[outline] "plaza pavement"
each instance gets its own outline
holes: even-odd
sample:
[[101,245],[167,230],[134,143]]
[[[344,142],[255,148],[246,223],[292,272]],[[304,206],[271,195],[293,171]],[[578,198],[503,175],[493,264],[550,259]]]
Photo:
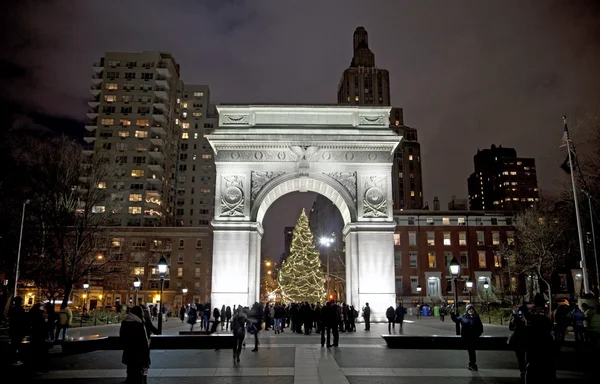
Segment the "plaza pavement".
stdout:
[[[364,324],[357,324],[357,333],[340,333],[340,346],[336,348],[321,348],[319,336],[314,333],[308,336],[293,333],[288,330],[280,334],[275,334],[271,331],[261,331],[259,352],[251,352],[255,342],[251,336],[246,339],[248,343],[241,356],[241,363],[233,364],[231,350],[153,350],[148,383],[194,383],[219,384],[224,383],[261,384],[350,383],[354,384],[431,383],[455,384],[462,383],[520,383],[516,360],[513,353],[508,351],[478,351],[479,372],[467,371],[467,355],[465,351],[441,350],[410,350],[388,349],[380,335],[387,333],[387,324],[371,324],[371,331],[364,331]],[[49,373],[26,376],[27,382],[73,383],[123,383],[125,375],[125,367],[120,363],[122,351],[98,351],[79,355],[65,356],[53,353]],[[410,335],[454,335],[454,324],[450,321],[442,322],[437,318],[422,318],[405,321],[404,333]],[[583,381],[581,362],[573,351],[567,350],[559,361],[559,379],[563,382]],[[98,334],[110,336],[118,334],[119,324],[70,330],[72,336]],[[181,330],[189,330],[189,325],[171,319],[163,324],[163,334],[175,334]],[[484,335],[508,335],[507,326],[484,325]]]

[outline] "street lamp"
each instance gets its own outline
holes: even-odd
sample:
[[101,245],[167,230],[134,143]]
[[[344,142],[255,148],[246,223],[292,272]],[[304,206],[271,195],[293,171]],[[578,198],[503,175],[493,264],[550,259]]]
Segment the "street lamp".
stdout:
[[271,262],[270,261],[266,261],[265,263],[266,267],[270,267],[271,266]]
[[85,313],[86,307],[86,303],[87,295],[89,287],[90,286],[89,281],[86,280],[83,284],[84,293],[83,298],[84,299],[82,307],[82,314],[80,320],[80,327],[84,326],[83,325],[83,316]]
[[333,238],[329,237],[321,237],[319,243],[320,241],[320,244],[326,247],[327,247],[326,258],[326,262],[327,289],[328,294],[330,291],[330,285],[329,254],[329,246],[334,243],[333,242]]
[[422,298],[421,294],[422,288],[419,284],[416,288],[417,294],[418,292],[420,304],[422,304]]
[[488,280],[486,280],[483,285],[483,287],[486,293],[486,301],[488,316],[488,323],[491,324],[491,318],[489,304],[489,291],[490,285]]
[[596,279],[597,277],[596,283],[600,286],[600,273],[598,263],[598,257],[597,253],[595,233],[594,222],[594,218],[592,206],[592,202],[590,193],[586,190],[581,190],[588,198],[588,203],[590,215],[591,232],[592,241],[594,256],[596,271]]
[[19,241],[17,258],[16,265],[15,276],[14,287],[13,298],[17,296],[17,289],[19,276],[21,248],[23,233],[25,215],[25,211],[26,205],[31,201],[28,199],[24,201],[22,211],[22,219],[21,223]]
[[[449,265],[449,269],[454,281],[454,294],[455,310],[455,314],[458,318],[459,315],[458,298],[458,278],[460,271],[460,265],[454,256]],[[460,323],[456,321],[456,335],[460,335]]]
[[158,329],[158,335],[162,334],[163,307],[163,291],[165,275],[167,271],[168,265],[166,260],[163,255],[158,262],[158,270],[160,278],[160,291],[159,306]]
[[136,294],[135,297],[135,303],[136,307],[139,303],[138,302],[138,292],[141,285],[141,280],[140,282],[139,276],[133,283],[133,285],[135,289]]
[[469,294],[469,303],[473,302],[472,301],[471,294],[473,293],[471,293],[474,283],[473,285],[473,281],[469,280],[466,283],[466,287],[468,288]]
[[188,290],[187,288],[183,288],[182,290],[183,296],[183,301],[182,299],[184,307],[186,306],[186,298]]

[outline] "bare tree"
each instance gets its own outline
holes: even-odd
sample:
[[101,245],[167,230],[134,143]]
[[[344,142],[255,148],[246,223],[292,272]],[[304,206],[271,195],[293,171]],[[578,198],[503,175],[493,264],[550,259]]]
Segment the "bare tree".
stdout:
[[537,206],[517,215],[515,228],[518,246],[515,256],[515,272],[534,276],[545,284],[548,291],[548,296],[550,300],[550,311],[552,311],[552,277],[557,270],[565,265],[567,255],[569,251],[568,243],[565,238],[565,234],[568,227],[566,220],[557,211],[543,208]]

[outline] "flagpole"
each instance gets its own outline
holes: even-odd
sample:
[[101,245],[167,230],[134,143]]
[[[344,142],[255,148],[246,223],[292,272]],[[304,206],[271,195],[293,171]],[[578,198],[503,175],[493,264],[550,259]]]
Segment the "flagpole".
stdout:
[[[566,147],[567,147],[569,165],[573,192],[575,209],[578,234],[579,241],[580,255],[581,259],[580,264],[582,271],[584,293],[590,293],[589,286],[587,270],[585,253],[584,246],[579,209],[577,193],[577,190],[575,182],[573,165],[571,152],[570,147],[570,138],[567,133]],[[566,116],[562,116],[566,131],[567,123]]]

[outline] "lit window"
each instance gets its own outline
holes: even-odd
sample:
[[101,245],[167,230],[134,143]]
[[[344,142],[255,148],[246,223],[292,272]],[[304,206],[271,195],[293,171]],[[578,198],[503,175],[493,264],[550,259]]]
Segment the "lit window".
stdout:
[[478,260],[479,268],[486,268],[486,252],[484,251],[478,251]]
[[515,240],[514,233],[512,232],[508,232],[506,233],[507,241],[507,245],[511,246],[515,244]]
[[192,160],[196,160],[197,156],[195,153],[192,157]]
[[134,177],[143,177],[144,175],[144,170],[138,169],[133,169],[131,172],[131,176]]
[[484,232],[478,231],[477,234],[477,244],[478,246],[482,246],[485,245],[484,236]]
[[442,220],[442,224],[445,225],[450,225],[450,218],[448,217],[443,217]]
[[212,157],[212,155],[210,154],[203,154],[202,157],[204,159],[211,159]]
[[449,232],[444,232],[443,235],[443,244],[446,246],[450,246],[451,244],[451,233]]
[[135,133],[135,137],[138,138],[144,138],[148,137],[148,133],[149,132],[145,131],[136,130]]
[[190,123],[188,122],[184,122],[180,125],[182,125],[182,129],[189,129],[190,125]]
[[399,246],[401,245],[400,234],[396,233],[393,234],[394,244],[395,246]]
[[97,183],[97,188],[100,189],[106,189],[106,182],[101,181]]
[[192,116],[193,115],[195,117],[202,117],[202,113],[200,112],[193,112]]
[[203,97],[203,92],[194,92],[194,97]]
[[117,237],[112,239],[111,244],[114,247],[121,247],[124,239],[122,238]]
[[134,267],[133,270],[133,274],[137,276],[143,276],[144,274],[144,267]]
[[129,214],[141,214],[142,210],[142,208],[140,207],[128,207],[128,210]]
[[92,209],[92,213],[105,213],[105,206],[93,206]]
[[122,126],[129,126],[131,125],[131,121],[126,119],[120,119],[119,124]]
[[499,245],[500,243],[500,233],[498,232],[492,232],[492,244],[495,245]]
[[114,119],[106,118],[102,119],[101,120],[101,125],[113,125],[114,123]]
[[178,267],[177,270],[177,277],[183,277],[183,269],[182,267]]
[[415,195],[415,191],[411,191],[411,197],[414,197]]
[[142,194],[130,194],[129,197],[129,201],[134,202],[141,202],[142,200]]
[[183,108],[187,108],[188,105],[187,102],[184,102],[182,105]]
[[118,137],[125,138],[129,137],[130,134],[129,131],[119,131],[118,133]]
[[435,232],[427,232],[427,242],[428,246],[435,246]]
[[105,101],[108,102],[115,102],[117,100],[117,96],[115,95],[105,95],[104,98]]
[[200,191],[200,193],[206,194],[211,193],[211,189],[209,188],[201,188]]
[[105,87],[108,90],[118,90],[118,84],[116,83],[107,83]]
[[136,123],[137,126],[149,126],[149,120],[143,119],[139,120],[137,120]]
[[464,217],[460,217],[456,220],[458,220],[458,225],[464,225],[465,223],[465,219]]
[[196,266],[194,276],[196,278],[200,278],[201,276],[201,270],[198,266],[197,268]]
[[357,101],[359,101],[359,96],[355,96],[355,101],[359,102]]
[[459,246],[466,246],[467,244],[467,236],[466,232],[459,232]]
[[189,134],[187,132],[183,132],[182,135],[182,139],[189,139]]
[[408,159],[410,160],[408,161],[412,161],[413,159],[413,155],[409,155]]
[[183,112],[182,115],[182,116],[184,119],[187,118],[187,112]]
[[194,133],[194,139],[198,139],[198,133]]
[[175,120],[175,124],[179,124],[179,120],[177,117]]
[[431,251],[429,252],[428,253],[428,262],[429,268],[436,268],[436,253],[432,251]]
[[501,254],[497,253],[495,253],[494,256],[494,265],[497,269],[498,268],[502,267],[502,259]]

